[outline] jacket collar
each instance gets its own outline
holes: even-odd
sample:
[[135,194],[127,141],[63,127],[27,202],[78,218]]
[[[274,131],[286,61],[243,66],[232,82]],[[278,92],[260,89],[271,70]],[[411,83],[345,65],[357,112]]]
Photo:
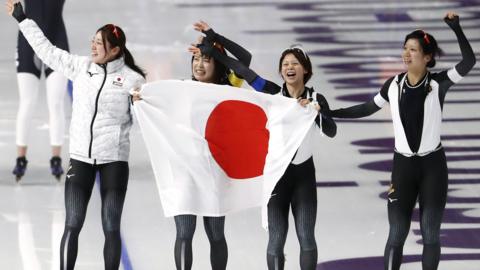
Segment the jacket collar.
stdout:
[[108,74],[113,73],[117,71],[122,68],[125,65],[124,58],[122,57],[115,60],[109,62],[103,65],[92,63],[89,68],[88,70],[89,74],[103,74],[104,72],[104,67],[106,64],[106,73]]
[[[311,96],[311,92],[314,90],[311,88],[309,88],[305,86],[304,90],[301,95],[300,97],[303,98],[309,98],[307,97]],[[291,97],[289,93],[285,82],[282,87],[282,94],[287,97]]]

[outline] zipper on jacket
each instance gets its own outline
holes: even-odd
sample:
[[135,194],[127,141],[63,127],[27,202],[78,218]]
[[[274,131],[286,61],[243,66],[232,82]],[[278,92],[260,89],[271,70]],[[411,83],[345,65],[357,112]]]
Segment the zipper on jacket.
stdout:
[[104,65],[101,65],[104,70],[104,76],[103,81],[99,89],[96,97],[94,114],[93,115],[91,122],[90,129],[90,135],[91,137],[89,147],[89,152],[88,157],[91,158],[92,147],[93,141],[93,127],[95,119],[97,114],[98,108],[98,103],[100,94],[106,81],[107,74],[107,70],[106,68],[107,64],[102,64]]

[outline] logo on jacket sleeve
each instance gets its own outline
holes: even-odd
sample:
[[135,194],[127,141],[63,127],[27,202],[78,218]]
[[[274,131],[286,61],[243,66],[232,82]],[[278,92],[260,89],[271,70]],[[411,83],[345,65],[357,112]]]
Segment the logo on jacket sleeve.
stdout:
[[113,81],[112,83],[114,84],[112,85],[121,86],[119,87],[123,86],[124,79],[125,78],[119,75],[117,75]]

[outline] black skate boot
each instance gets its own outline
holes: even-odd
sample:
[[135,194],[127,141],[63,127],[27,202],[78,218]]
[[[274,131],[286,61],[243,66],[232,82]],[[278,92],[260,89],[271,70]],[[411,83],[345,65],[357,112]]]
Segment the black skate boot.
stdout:
[[59,182],[61,179],[62,174],[63,176],[64,171],[61,165],[62,160],[61,159],[60,157],[56,156],[55,156],[50,159],[50,166],[52,175],[54,175]]
[[16,160],[16,164],[14,168],[12,173],[16,176],[16,182],[19,182],[25,173],[25,172],[27,168],[27,164],[28,162],[25,157],[18,157]]

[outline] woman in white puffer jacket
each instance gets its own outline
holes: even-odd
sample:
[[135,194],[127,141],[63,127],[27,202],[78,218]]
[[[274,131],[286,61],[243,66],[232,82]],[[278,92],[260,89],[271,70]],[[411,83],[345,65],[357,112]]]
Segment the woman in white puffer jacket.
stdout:
[[63,74],[73,82],[73,95],[72,116],[70,128],[70,163],[66,177],[65,190],[66,224],[61,244],[61,269],[74,269],[78,247],[78,236],[83,225],[96,174],[99,173],[102,204],[102,223],[105,236],[104,255],[105,269],[118,269],[121,255],[120,222],[128,180],[129,132],[132,123],[130,91],[145,83],[145,74],[134,62],[133,58],[125,46],[126,40],[124,32],[117,26],[108,24],[100,28],[92,41],[92,57],[82,57],[73,55],[52,45],[34,21],[26,18],[21,4],[12,0],[7,0],[7,12],[18,20],[21,31],[40,59],[52,69]]

